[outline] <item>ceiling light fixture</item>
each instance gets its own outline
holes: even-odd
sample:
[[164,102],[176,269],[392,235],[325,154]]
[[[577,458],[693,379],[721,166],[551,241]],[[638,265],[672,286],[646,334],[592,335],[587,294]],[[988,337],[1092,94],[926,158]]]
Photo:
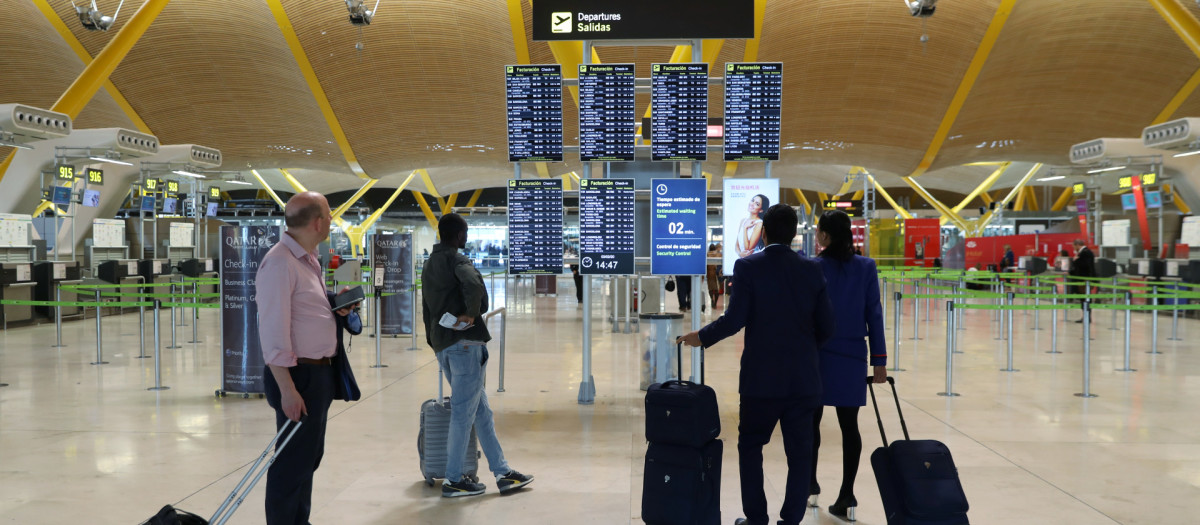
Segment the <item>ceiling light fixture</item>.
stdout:
[[127,166],[132,166],[133,164],[129,162],[124,161],[100,156],[89,156],[88,159],[93,160],[100,162],[120,165]]
[[1124,169],[1128,166],[1121,165],[1123,166],[1117,166],[1105,168],[1096,169],[1088,170],[1087,174],[1094,174],[1103,172],[1114,171]]
[[206,178],[205,175],[185,170],[179,169],[181,170],[173,170],[172,173],[183,176],[186,176],[194,178],[202,179]]
[[1196,155],[1200,155],[1200,150],[1194,150],[1196,151],[1192,151],[1180,153],[1174,155],[1175,158],[1191,156]]
[[1037,181],[1044,182],[1064,179],[1066,177],[1064,176],[1059,175],[1057,176],[1052,176],[1040,178],[1036,179]]
[[243,185],[254,185],[251,183],[243,180],[237,179],[234,179],[230,180],[222,181],[230,184]]

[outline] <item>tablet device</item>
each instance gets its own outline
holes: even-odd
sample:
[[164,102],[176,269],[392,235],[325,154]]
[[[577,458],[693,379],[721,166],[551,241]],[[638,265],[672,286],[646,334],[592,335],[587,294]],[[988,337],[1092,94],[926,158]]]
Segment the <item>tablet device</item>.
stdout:
[[346,291],[335,296],[333,310],[338,310],[352,306],[365,300],[364,292],[361,286],[356,286]]

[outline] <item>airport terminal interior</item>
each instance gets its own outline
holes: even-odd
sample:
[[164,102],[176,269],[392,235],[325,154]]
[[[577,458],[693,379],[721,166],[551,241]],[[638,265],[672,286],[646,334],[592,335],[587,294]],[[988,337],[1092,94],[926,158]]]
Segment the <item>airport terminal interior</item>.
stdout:
[[[850,216],[853,249],[876,262],[890,385],[875,385],[883,436],[870,400],[857,416],[864,448],[854,487],[857,524],[890,523],[870,455],[906,435],[947,445],[968,503],[969,522],[1062,525],[1192,523],[1200,507],[1200,355],[1200,215],[1200,30],[1200,2],[1187,0],[158,0],[4,0],[0,5],[0,524],[142,523],[168,504],[223,524],[264,524],[265,478],[246,480],[277,431],[266,399],[255,285],[257,265],[285,233],[284,203],[305,190],[327,196],[333,227],[317,250],[329,290],[362,289],[363,333],[346,340],[361,399],[332,401],[322,462],[314,475],[311,524],[660,524],[642,511],[665,503],[647,476],[647,388],[671,379],[702,380],[716,392],[724,466],[666,524],[711,498],[723,525],[743,516],[737,452],[742,333],[704,349],[675,346],[675,338],[720,318],[736,293],[728,283],[736,261],[761,250],[762,210],[784,203],[799,217],[792,249],[819,258],[818,221],[833,210]],[[480,457],[481,496],[445,498],[438,477],[426,477],[418,444],[424,402],[451,393],[426,336],[421,275],[438,240],[438,220],[454,212],[470,227],[464,248],[486,287],[489,352],[485,389],[507,462],[536,481],[502,496]],[[843,476],[838,418],[826,409],[816,476],[823,488],[802,523],[848,523],[830,510]],[[778,428],[764,451],[765,491],[773,524],[784,498],[788,464]]]

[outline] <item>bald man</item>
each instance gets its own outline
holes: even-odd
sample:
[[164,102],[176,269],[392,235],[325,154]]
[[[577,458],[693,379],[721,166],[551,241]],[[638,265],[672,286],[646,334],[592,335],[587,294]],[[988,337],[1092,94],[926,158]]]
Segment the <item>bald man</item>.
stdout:
[[[330,362],[337,349],[337,325],[327,297],[323,272],[317,253],[317,246],[328,237],[332,218],[326,198],[317,192],[303,192],[292,197],[285,206],[286,231],[261,261],[256,277],[256,298],[261,346],[266,366],[264,381],[268,403],[275,410],[277,430],[289,420],[298,421],[304,416],[303,424],[270,468],[267,477],[265,511],[268,525],[308,525],[314,474],[322,459],[327,415],[334,393],[335,374]],[[339,310],[337,314],[346,315],[349,310]]]

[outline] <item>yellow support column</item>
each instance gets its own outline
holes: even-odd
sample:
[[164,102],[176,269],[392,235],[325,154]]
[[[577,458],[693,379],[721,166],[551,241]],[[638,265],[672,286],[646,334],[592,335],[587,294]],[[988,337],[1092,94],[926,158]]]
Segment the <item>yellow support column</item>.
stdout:
[[[1038,163],[1033,166],[1021,180],[1017,185],[1013,187],[1005,198],[999,202],[996,208],[1000,209],[1004,209],[1012,199],[1016,197],[1026,185],[1041,168],[1044,164]],[[995,209],[989,211],[975,224],[974,235],[980,235],[995,216]]]
[[[169,2],[169,0],[146,0],[138,10],[122,27],[97,56],[84,69],[72,84],[49,110],[66,114],[73,119],[77,118],[82,110],[109,78],[111,74]],[[0,165],[0,181],[4,177],[15,155],[15,148]]]
[[332,216],[336,218],[340,217],[372,187],[381,179],[369,179],[362,187],[345,202],[332,211]]
[[1050,211],[1062,211],[1070,201],[1074,194],[1073,187],[1067,186],[1050,208]]
[[814,209],[805,196],[801,190],[797,188],[793,188],[794,195],[796,196],[798,201],[803,205],[804,209],[804,214],[806,217],[811,215],[813,213]]
[[908,220],[914,217],[902,207],[898,205],[886,190],[876,181],[872,175],[867,174],[868,178],[875,188],[878,193],[886,200],[900,216]]
[[1028,186],[1025,188],[1027,193],[1026,200],[1026,206],[1029,211],[1040,211],[1039,206],[1036,195],[1036,190],[1032,187]]
[[956,213],[961,212],[973,199],[982,195],[986,204],[990,202],[990,197],[986,193],[1007,169],[1011,166],[1011,162],[1004,162],[1000,163],[974,163],[980,165],[996,165],[999,167],[991,174],[977,187],[957,205],[951,209]]
[[1191,209],[1183,199],[1175,190],[1175,186],[1173,184],[1165,185],[1166,192],[1172,195],[1176,206],[1183,214],[1191,214]]
[[966,222],[956,213],[952,211],[927,191],[911,177],[903,177],[902,179],[912,188],[916,191],[916,193],[932,206],[944,217],[951,221],[964,232],[970,231]]
[[438,220],[421,192],[414,190],[412,190],[413,195],[427,220],[433,229],[436,237],[437,233],[437,226]]
[[250,170],[252,175],[261,185],[262,189],[266,191],[282,210],[285,208],[285,203],[266,182],[258,172],[258,170]]

